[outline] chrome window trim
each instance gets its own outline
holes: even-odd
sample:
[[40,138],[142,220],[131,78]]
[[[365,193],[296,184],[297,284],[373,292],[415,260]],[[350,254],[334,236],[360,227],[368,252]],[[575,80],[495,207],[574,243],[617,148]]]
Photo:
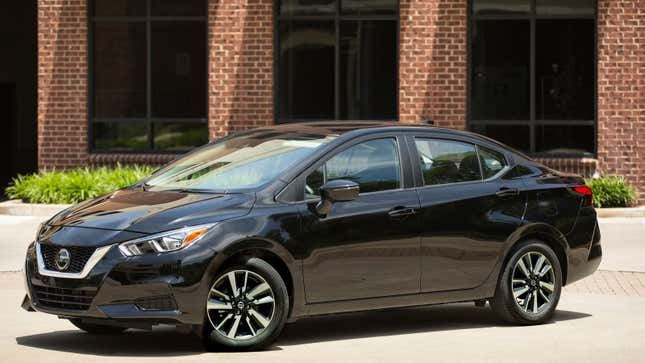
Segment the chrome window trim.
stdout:
[[91,271],[98,263],[115,245],[110,245],[97,248],[89,258],[81,272],[74,273],[55,271],[47,269],[41,254],[40,242],[36,242],[36,252],[39,275],[54,277],[73,279],[82,279],[87,277]]

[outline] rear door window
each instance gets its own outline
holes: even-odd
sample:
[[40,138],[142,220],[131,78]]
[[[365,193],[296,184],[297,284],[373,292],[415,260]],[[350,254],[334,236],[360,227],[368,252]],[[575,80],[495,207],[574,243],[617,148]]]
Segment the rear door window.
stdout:
[[428,186],[482,180],[482,176],[476,148],[473,144],[452,140],[436,139],[416,138],[415,143],[419,157],[418,161],[422,172],[424,185]]

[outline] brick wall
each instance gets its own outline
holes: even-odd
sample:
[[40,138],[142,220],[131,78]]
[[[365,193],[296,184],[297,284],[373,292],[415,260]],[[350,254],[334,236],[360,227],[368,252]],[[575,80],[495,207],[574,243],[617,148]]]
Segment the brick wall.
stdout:
[[38,0],[38,164],[39,168],[62,168],[85,164],[88,158],[87,147],[87,21],[86,0]]
[[400,45],[399,74],[400,120],[404,122],[417,122],[424,119],[432,119],[438,125],[460,129],[466,129],[467,37],[467,0],[400,0]]
[[273,10],[274,0],[209,0],[209,118],[210,138],[214,139],[236,131],[273,124]]
[[641,191],[640,202],[645,203],[645,0],[598,0],[598,156],[601,173],[623,175]]

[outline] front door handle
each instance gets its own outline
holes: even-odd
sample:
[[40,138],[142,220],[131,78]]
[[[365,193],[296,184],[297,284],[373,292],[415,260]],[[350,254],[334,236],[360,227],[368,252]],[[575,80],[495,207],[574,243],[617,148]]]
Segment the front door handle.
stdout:
[[398,207],[393,209],[388,212],[388,215],[393,218],[398,218],[412,215],[416,214],[417,210],[416,208],[404,208]]
[[518,188],[514,188],[502,187],[496,192],[496,196],[501,197],[503,197],[516,196],[520,194],[520,192]]

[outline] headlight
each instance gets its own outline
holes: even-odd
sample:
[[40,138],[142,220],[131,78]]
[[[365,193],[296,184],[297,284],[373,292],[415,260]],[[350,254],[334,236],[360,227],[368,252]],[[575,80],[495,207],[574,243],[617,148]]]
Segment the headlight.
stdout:
[[153,253],[161,253],[175,251],[186,247],[199,240],[214,224],[209,224],[183,228],[176,230],[161,233],[122,243],[118,248],[125,257],[136,256]]

